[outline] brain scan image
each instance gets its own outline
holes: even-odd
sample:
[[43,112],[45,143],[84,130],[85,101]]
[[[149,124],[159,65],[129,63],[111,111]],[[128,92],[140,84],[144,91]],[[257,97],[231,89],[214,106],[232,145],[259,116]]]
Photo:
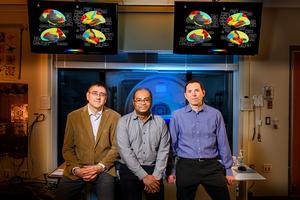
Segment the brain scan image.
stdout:
[[186,19],[187,24],[188,23],[195,24],[199,26],[208,25],[206,24],[211,24],[212,22],[212,20],[210,16],[204,12],[200,11],[193,11],[193,13],[192,11]]
[[249,41],[249,37],[243,32],[235,30],[231,32],[230,32],[227,37],[227,41],[229,41],[235,44],[239,45],[243,43],[247,43]]
[[52,9],[48,9],[46,10],[42,13],[42,14],[39,19],[43,22],[47,22],[53,25],[55,25],[60,23],[64,23],[66,20],[65,16],[60,12],[56,10]]
[[99,24],[105,23],[106,21],[102,14],[98,11],[92,11],[85,13],[81,18],[81,22],[84,24],[89,24],[91,26],[95,26]]
[[239,28],[243,26],[249,25],[250,24],[250,20],[248,18],[246,14],[242,13],[237,13],[232,15],[227,19],[226,23],[230,26],[234,26],[235,28]]
[[101,32],[97,30],[93,29],[89,29],[83,33],[82,38],[83,40],[93,44],[96,44],[100,42],[104,42],[106,39],[105,35]]
[[186,36],[187,41],[194,43],[199,43],[206,42],[211,40],[211,37],[207,31],[203,29],[199,29],[192,31],[189,33],[188,32],[187,38]]
[[66,38],[65,34],[58,28],[52,28],[48,29],[42,32],[41,36],[39,37],[44,41],[46,41],[50,43],[54,43],[56,42],[65,40]]

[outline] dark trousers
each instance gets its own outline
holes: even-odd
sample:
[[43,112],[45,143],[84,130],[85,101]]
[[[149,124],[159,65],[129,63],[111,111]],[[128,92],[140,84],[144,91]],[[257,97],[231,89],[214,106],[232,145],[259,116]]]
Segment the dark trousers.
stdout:
[[[98,200],[102,199],[105,200],[114,200],[115,190],[115,177],[107,173],[103,172],[99,174],[99,176],[92,182],[90,182],[91,186],[94,190]],[[78,196],[83,188],[86,184],[87,182],[80,178],[76,180],[72,180],[69,178],[65,176],[64,175],[60,181],[56,195],[56,200],[74,200],[78,198]]]
[[[121,164],[120,167],[119,171],[120,177],[121,188],[124,200],[141,200],[142,198],[142,191],[144,191],[147,200],[163,200],[164,198],[164,186],[163,181],[161,178],[160,183],[160,191],[156,193],[152,194],[147,194],[144,190],[145,185],[144,184],[142,180],[139,180],[137,176],[135,176],[125,164]],[[143,168],[148,174],[152,175],[153,171],[154,171],[154,167],[141,166],[143,167]]]
[[210,197],[214,200],[230,200],[230,197],[225,178],[224,174],[223,165],[216,159],[199,162],[199,160],[195,160],[182,158],[180,158],[176,166],[176,176],[177,196],[177,200],[194,200],[197,189],[200,183],[202,185]]

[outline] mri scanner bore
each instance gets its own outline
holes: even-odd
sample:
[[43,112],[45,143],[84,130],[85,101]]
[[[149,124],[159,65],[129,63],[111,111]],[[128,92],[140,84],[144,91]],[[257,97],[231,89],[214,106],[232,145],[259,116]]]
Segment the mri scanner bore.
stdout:
[[[133,87],[126,100],[125,105],[125,113],[129,113],[134,109],[132,104],[133,94],[136,89],[141,88],[148,88],[152,92],[153,98],[153,105],[151,109],[151,112],[158,115],[163,118],[164,118],[167,124],[170,120],[172,112],[186,105],[186,100],[183,94],[185,89],[185,82],[178,78],[173,76],[159,75],[153,75],[147,77],[143,80]],[[121,82],[126,80],[122,79]]]

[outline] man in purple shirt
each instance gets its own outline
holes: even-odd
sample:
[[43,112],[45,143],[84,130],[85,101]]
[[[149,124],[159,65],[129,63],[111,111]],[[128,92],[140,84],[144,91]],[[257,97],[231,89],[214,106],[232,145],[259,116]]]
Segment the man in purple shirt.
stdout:
[[[172,153],[173,165],[176,154],[176,150],[179,158],[176,167],[176,177],[174,167],[172,167],[172,172],[166,177],[169,183],[176,183],[177,189],[177,200],[194,200],[197,189],[200,183],[204,187],[206,191],[213,200],[230,199],[227,184],[232,186],[235,181],[231,168],[233,162],[225,127],[224,121],[222,115],[218,110],[207,105],[202,101],[205,94],[204,86],[197,80],[190,80],[185,87],[185,97],[189,103],[187,106],[173,112],[170,124],[170,129],[172,145]],[[215,158],[219,155],[223,164],[222,164]]]

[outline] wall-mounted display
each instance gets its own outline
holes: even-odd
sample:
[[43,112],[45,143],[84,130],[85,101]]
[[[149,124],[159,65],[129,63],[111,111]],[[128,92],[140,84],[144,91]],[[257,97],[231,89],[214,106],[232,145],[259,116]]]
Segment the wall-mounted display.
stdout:
[[247,3],[241,2],[237,3],[229,2],[175,2],[174,19],[173,53],[182,54],[197,54],[212,55],[219,54],[242,55],[254,55],[258,53],[261,21],[262,9],[262,3]]
[[46,1],[28,0],[28,9],[30,34],[31,52],[38,53],[65,54],[117,54],[118,46],[118,16],[118,9],[117,4],[111,3],[98,3],[76,2]]

